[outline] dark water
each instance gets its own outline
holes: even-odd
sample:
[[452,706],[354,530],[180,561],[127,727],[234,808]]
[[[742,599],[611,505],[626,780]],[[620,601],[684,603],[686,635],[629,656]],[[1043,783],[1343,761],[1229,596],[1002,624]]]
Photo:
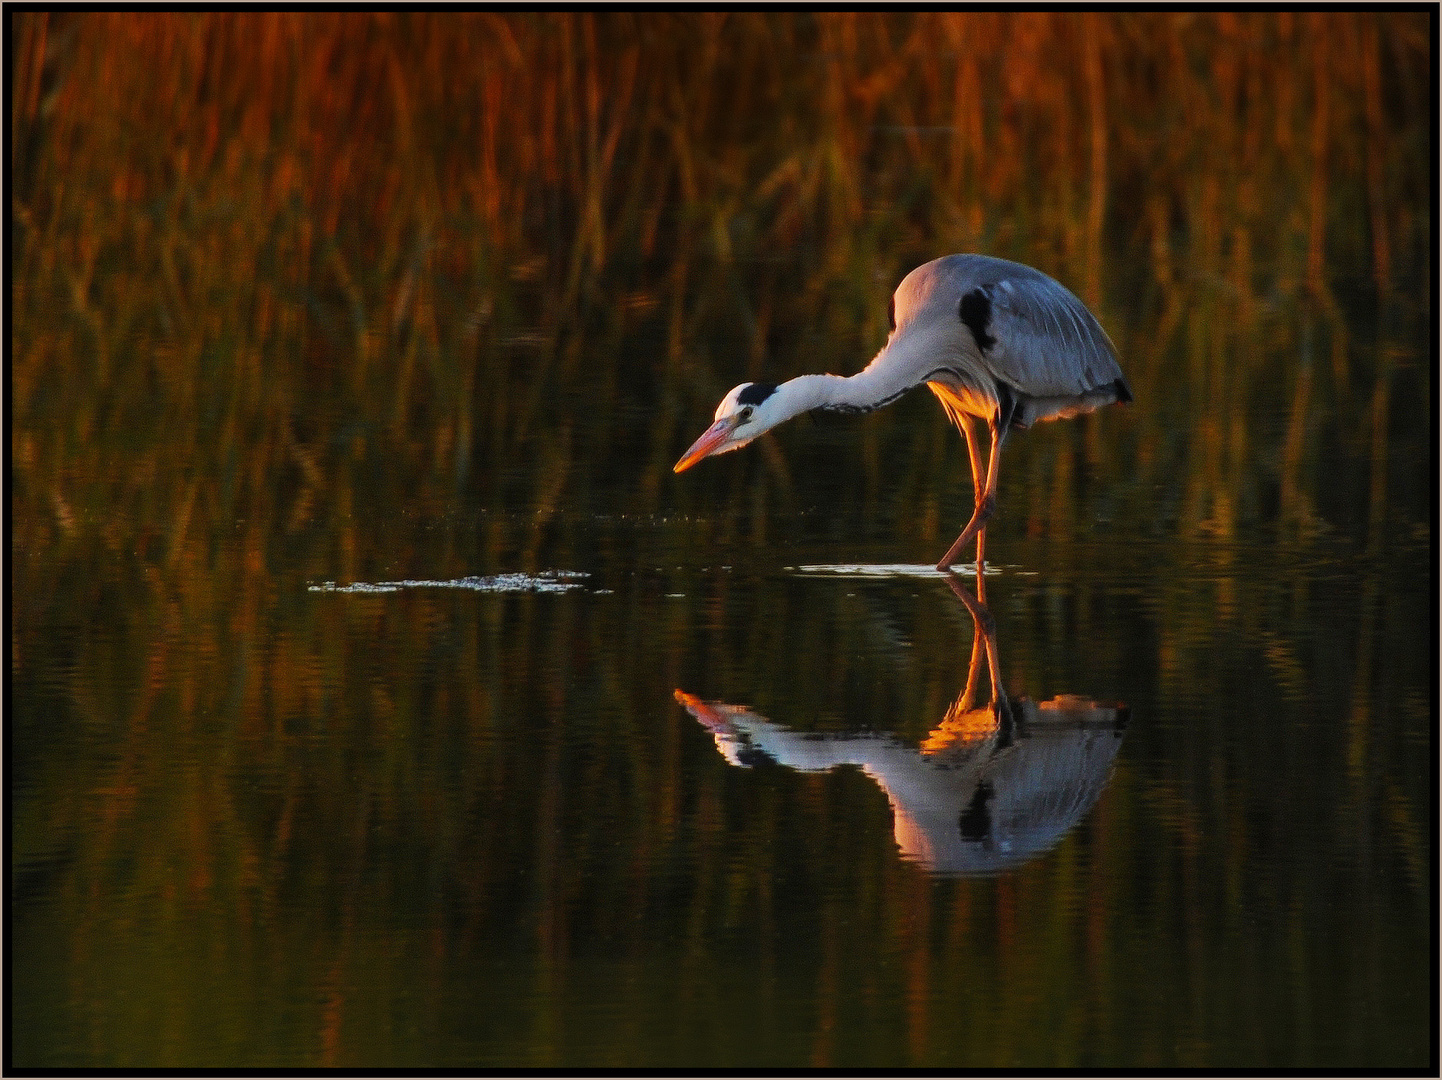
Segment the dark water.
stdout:
[[[1430,552],[1403,543],[1374,558],[1335,546],[1161,541],[1098,526],[1066,543],[993,536],[986,592],[1006,710],[992,710],[984,649],[973,701],[963,702],[976,636],[973,574],[950,580],[924,568],[934,543],[818,540],[820,513],[775,517],[767,546],[710,541],[715,518],[567,519],[531,576],[515,573],[521,550],[480,551],[484,536],[527,535],[527,515],[477,512],[428,521],[376,514],[375,549],[395,551],[359,589],[297,564],[246,579],[210,611],[190,612],[136,580],[156,574],[142,559],[68,588],[112,592],[111,621],[82,621],[22,590],[16,602],[39,605],[44,633],[18,642],[14,759],[14,1055],[25,1064],[122,1066],[1252,1066],[1425,1063],[1431,1029]],[[213,538],[217,568],[245,562],[234,535]]]

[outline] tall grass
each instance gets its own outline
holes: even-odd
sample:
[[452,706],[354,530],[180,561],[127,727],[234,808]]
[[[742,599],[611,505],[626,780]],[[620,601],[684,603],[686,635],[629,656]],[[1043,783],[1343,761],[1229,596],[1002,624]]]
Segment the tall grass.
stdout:
[[[494,499],[578,499],[606,479],[621,484],[631,509],[661,506],[666,467],[721,392],[742,377],[858,367],[881,340],[886,295],[910,266],[946,251],[979,250],[1033,261],[1073,285],[1113,329],[1141,404],[1125,436],[1088,426],[1081,451],[1089,466],[1183,484],[1183,525],[1226,529],[1239,517],[1295,524],[1370,512],[1381,522],[1400,493],[1421,520],[1414,477],[1387,485],[1388,425],[1426,428],[1388,407],[1399,377],[1413,400],[1431,377],[1406,337],[1425,318],[1430,291],[1427,97],[1431,81],[1427,18],[1397,13],[632,14],[419,15],[27,13],[13,18],[14,403],[17,494],[30,528],[102,512],[183,536],[191,516],[273,509],[280,520],[324,512],[355,463],[384,456],[387,482],[442,503],[460,488]],[[907,434],[885,419],[866,428],[858,464],[872,479],[903,443],[920,460],[895,493],[905,506],[967,497],[953,460],[936,464],[931,430]],[[1357,473],[1347,506],[1321,506],[1331,443]],[[794,488],[785,455],[772,445],[758,480],[784,497]],[[1038,486],[1051,514],[1066,477]],[[197,476],[229,481],[191,492]]]

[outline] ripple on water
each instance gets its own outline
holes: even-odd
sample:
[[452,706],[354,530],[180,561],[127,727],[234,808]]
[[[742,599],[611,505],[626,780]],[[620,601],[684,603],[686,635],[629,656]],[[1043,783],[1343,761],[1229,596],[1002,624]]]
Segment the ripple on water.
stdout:
[[343,593],[390,593],[417,588],[449,588],[491,593],[514,592],[563,592],[583,587],[580,582],[590,575],[584,572],[568,571],[546,571],[536,574],[510,573],[488,576],[474,576],[445,580],[406,580],[368,583],[356,582],[341,585],[331,582],[308,585],[308,591]]
[[[942,578],[947,575],[930,564],[819,564],[788,567],[784,569],[800,574],[877,578],[913,577],[926,578]],[[975,576],[976,570],[973,564],[955,566],[950,572],[962,576]],[[987,573],[995,573],[997,568],[987,567]]]

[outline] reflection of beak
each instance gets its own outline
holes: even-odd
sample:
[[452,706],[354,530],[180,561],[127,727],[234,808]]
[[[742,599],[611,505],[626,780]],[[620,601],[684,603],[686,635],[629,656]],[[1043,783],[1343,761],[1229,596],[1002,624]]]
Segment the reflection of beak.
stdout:
[[678,689],[674,693],[676,700],[704,726],[713,733],[731,731],[731,726],[724,715],[697,697]]
[[690,448],[674,467],[673,472],[679,473],[690,467],[716,450],[723,444],[736,426],[735,417],[728,417],[716,421]]

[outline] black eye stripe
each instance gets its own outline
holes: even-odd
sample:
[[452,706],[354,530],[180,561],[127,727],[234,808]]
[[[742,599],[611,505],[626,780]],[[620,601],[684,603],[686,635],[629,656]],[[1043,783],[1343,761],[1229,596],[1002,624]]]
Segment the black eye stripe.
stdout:
[[776,384],[762,383],[750,383],[737,395],[737,403],[743,405],[759,405],[777,390]]

